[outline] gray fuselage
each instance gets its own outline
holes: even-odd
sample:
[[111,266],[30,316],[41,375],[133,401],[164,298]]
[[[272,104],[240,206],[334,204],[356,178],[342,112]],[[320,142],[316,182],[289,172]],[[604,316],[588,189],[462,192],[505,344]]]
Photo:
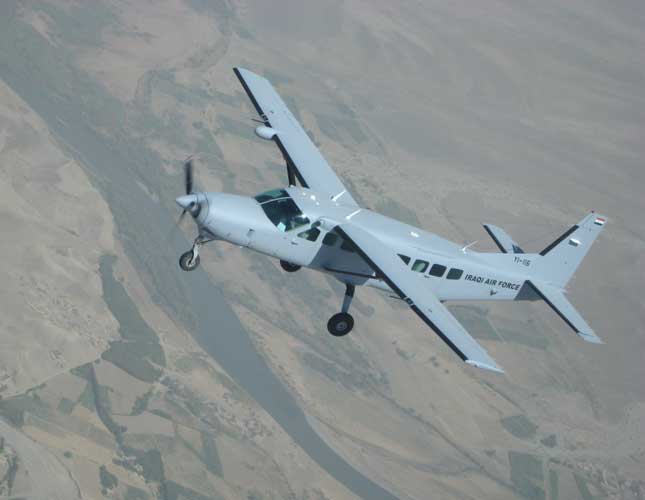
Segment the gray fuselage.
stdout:
[[[414,273],[441,300],[500,300],[537,299],[533,294],[527,294],[523,287],[525,280],[530,276],[531,254],[513,255],[498,253],[480,253],[465,249],[434,234],[363,208],[343,205],[305,188],[291,187],[267,193],[283,193],[262,203],[255,198],[224,193],[200,193],[196,195],[206,202],[196,219],[202,233],[209,237],[223,240],[296,265],[330,273],[343,283],[368,286],[391,292],[390,288],[355,251],[332,231],[335,225],[349,221],[366,228],[395,253],[405,259],[410,273]],[[293,207],[287,198],[292,200],[302,214],[284,224],[272,211],[273,222],[268,215],[270,207],[281,205]],[[298,227],[288,227],[292,223]]]

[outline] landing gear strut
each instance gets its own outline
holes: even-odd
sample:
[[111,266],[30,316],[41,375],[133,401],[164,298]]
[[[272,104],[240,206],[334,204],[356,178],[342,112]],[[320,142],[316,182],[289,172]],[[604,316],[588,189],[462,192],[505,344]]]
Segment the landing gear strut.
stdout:
[[350,284],[346,284],[346,289],[343,301],[341,312],[334,315],[328,321],[327,327],[330,334],[337,337],[341,337],[350,333],[354,325],[354,319],[348,312],[350,305],[354,295],[355,286]]

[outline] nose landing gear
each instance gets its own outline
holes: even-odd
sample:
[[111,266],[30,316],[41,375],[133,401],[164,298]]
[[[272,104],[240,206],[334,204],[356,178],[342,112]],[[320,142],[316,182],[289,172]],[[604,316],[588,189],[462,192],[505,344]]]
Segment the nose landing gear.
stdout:
[[354,325],[354,319],[348,312],[350,305],[354,295],[355,286],[347,283],[341,312],[334,315],[328,321],[327,327],[330,334],[337,337],[341,337],[350,333]]
[[200,262],[200,258],[198,254],[195,254],[192,249],[180,255],[179,264],[182,270],[186,271],[190,271],[194,270],[198,267]]
[[200,261],[199,250],[202,245],[208,242],[213,240],[215,238],[209,238],[205,236],[199,235],[194,241],[192,248],[186,252],[181,255],[179,261],[180,268],[185,271],[192,271],[196,269],[199,265]]

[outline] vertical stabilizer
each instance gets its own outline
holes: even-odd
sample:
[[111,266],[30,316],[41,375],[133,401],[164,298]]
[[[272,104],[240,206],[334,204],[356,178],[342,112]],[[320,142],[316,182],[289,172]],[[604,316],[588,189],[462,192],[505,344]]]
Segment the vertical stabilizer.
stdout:
[[539,272],[539,278],[562,287],[568,282],[580,264],[607,221],[604,216],[592,212],[558,238],[538,254],[543,257],[540,261]]

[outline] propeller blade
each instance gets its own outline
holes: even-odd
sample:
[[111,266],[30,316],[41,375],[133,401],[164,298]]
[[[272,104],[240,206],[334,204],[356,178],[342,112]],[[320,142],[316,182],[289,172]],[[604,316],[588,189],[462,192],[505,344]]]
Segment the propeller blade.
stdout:
[[193,162],[192,158],[189,158],[184,165],[185,183],[186,194],[192,194],[193,184]]

